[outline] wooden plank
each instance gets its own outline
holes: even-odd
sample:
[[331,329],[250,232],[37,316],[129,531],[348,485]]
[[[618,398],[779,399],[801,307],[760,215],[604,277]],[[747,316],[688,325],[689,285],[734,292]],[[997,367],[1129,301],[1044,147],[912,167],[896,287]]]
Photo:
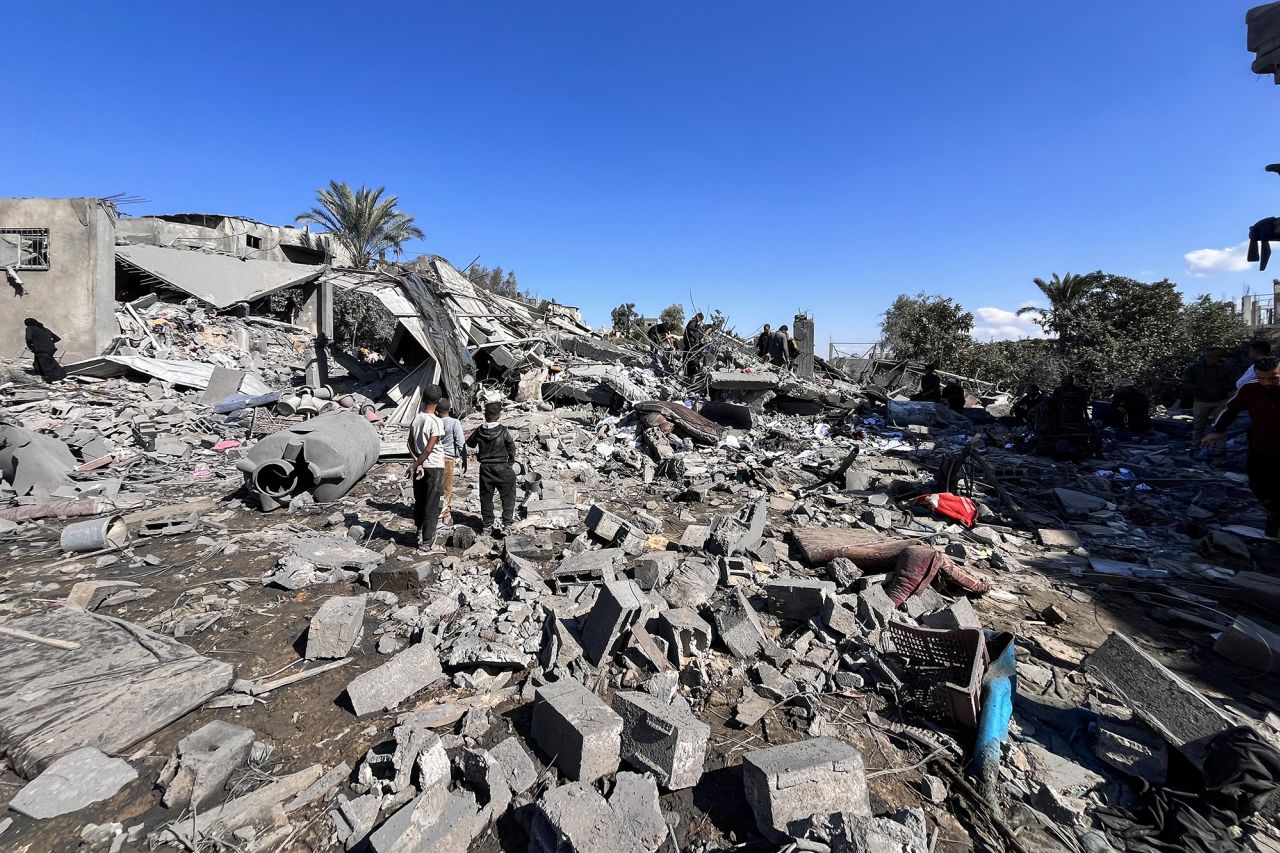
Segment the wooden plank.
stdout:
[[900,553],[917,541],[910,538],[887,535],[878,531],[862,529],[830,527],[826,528],[812,527],[794,530],[793,535],[806,561],[811,565],[822,565],[838,557],[847,557],[864,570],[885,571],[893,568]]

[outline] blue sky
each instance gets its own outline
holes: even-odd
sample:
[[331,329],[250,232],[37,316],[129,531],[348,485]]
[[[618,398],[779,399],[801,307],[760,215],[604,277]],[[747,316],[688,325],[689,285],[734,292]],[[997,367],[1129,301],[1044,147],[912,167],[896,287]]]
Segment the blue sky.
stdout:
[[[880,314],[898,293],[924,291],[956,297],[991,331],[1006,325],[1004,314],[1036,297],[1032,277],[1097,269],[1144,278],[1173,277],[1188,292],[1238,297],[1245,285],[1269,291],[1271,275],[1243,268],[1237,252],[1251,222],[1280,212],[1280,178],[1262,169],[1280,156],[1276,133],[1280,88],[1250,72],[1241,4],[1195,0],[1082,0],[1069,6],[992,0],[981,3],[606,3],[304,4],[42,3],[23,6],[23,31],[52,37],[11,39],[0,59],[13,98],[0,145],[4,195],[139,195],[151,200],[131,213],[211,211],[288,224],[330,178],[386,186],[427,231],[419,250],[516,270],[522,286],[582,307],[589,323],[607,324],[609,308],[628,300],[650,315],[673,302],[722,309],[743,332],[810,310],[816,317],[818,342],[874,340]],[[1195,257],[1201,277],[1188,270],[1187,252],[1225,250]]]

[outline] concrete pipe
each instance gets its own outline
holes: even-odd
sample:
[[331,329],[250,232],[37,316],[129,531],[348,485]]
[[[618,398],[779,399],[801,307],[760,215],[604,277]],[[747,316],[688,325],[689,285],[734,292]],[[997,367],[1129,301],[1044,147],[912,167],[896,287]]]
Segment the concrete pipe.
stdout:
[[237,465],[251,490],[256,493],[264,510],[272,510],[304,492],[310,492],[318,503],[327,503],[341,498],[361,479],[378,460],[381,441],[377,429],[362,416],[350,410],[341,410],[317,416],[288,430],[268,435],[258,442]]
[[112,515],[71,524],[62,530],[60,541],[60,546],[64,552],[83,552],[123,548],[129,541],[128,529],[121,517],[117,515]]

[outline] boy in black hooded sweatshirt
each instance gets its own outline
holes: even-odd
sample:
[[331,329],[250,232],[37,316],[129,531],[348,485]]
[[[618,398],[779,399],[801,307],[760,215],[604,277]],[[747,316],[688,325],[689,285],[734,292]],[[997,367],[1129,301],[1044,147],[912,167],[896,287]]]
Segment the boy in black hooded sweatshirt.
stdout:
[[[466,441],[467,447],[476,448],[480,465],[479,476],[480,501],[483,526],[498,534],[514,523],[516,491],[516,477],[512,465],[515,461],[515,443],[512,435],[505,425],[497,423],[502,411],[501,402],[489,402],[484,409],[486,423],[474,430]],[[502,526],[494,525],[494,491],[500,494],[502,506]]]

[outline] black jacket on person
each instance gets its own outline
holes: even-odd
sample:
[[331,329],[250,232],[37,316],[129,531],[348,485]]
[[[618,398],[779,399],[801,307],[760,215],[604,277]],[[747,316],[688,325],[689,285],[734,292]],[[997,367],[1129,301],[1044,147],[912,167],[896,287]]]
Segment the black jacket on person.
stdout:
[[466,445],[477,449],[477,456],[481,465],[508,464],[515,462],[515,441],[507,427],[499,423],[485,423],[473,431],[467,440]]
[[683,336],[683,342],[686,351],[693,351],[702,345],[704,337],[704,330],[701,323],[695,318],[689,321],[686,325]]
[[56,350],[56,343],[60,342],[60,337],[43,325],[27,325],[25,331],[25,340],[27,348],[34,354],[53,354]]
[[757,339],[756,348],[758,357],[762,359],[767,359],[769,354],[770,341],[772,337],[772,333],[762,331]]
[[1184,374],[1181,389],[1181,395],[1184,405],[1190,401],[1215,402],[1230,399],[1236,391],[1235,383],[1240,371],[1224,361],[1212,366],[1202,360],[1188,368]]

